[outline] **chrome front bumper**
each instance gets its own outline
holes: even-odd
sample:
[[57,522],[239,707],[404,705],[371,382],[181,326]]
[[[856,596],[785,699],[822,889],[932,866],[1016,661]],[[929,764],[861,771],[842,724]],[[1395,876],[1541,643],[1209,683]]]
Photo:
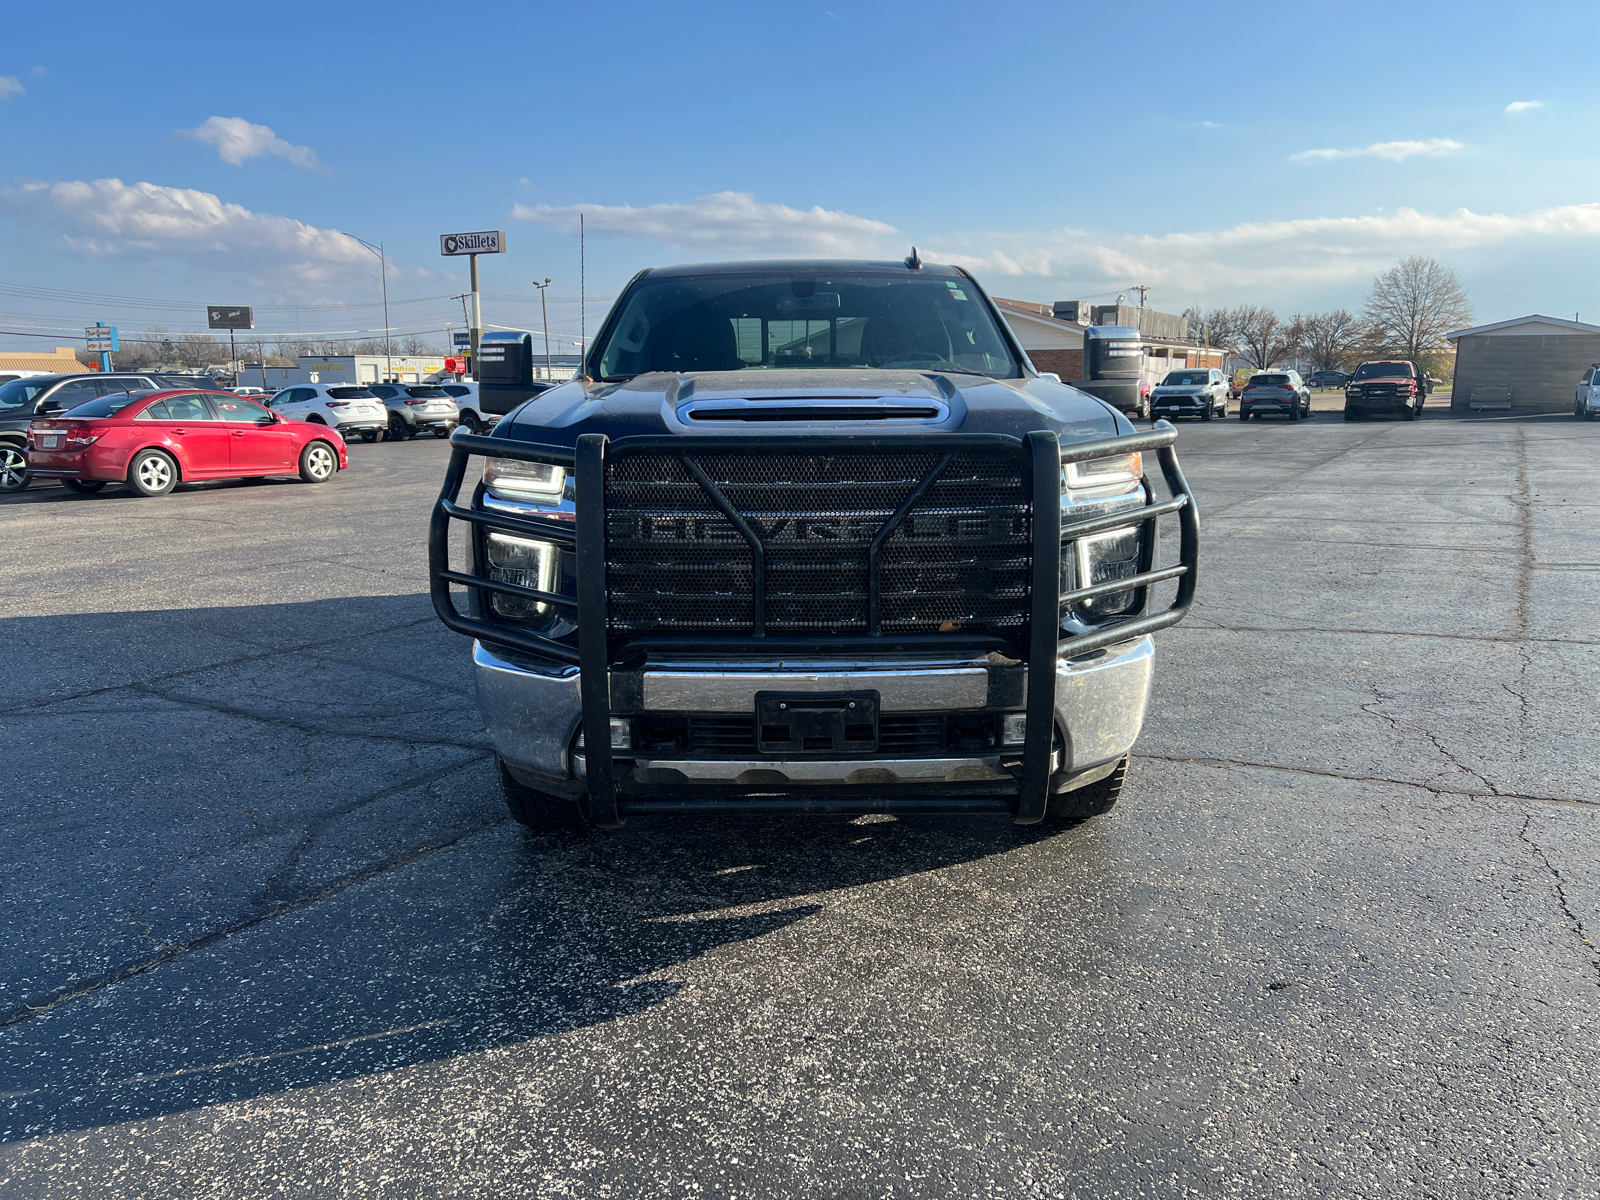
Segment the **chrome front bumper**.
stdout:
[[[1021,667],[1021,690],[998,696],[987,662],[957,663],[840,664],[670,664],[642,671],[641,711],[753,713],[758,691],[835,693],[856,690],[876,690],[883,713],[987,710],[1024,711],[1026,700],[1026,667]],[[581,791],[585,763],[572,749],[583,717],[577,667],[520,665],[475,642],[474,663],[481,712],[496,749],[516,775],[531,786]],[[1152,673],[1153,643],[1147,636],[1072,660],[1057,657],[1055,717],[1062,744],[1050,763],[1053,786],[1088,780],[1095,768],[1116,762],[1131,749],[1144,720]],[[838,760],[743,758],[655,759],[617,749],[617,777],[641,785],[725,784],[754,785],[822,784],[866,788],[899,783],[960,784],[1014,779],[1005,765],[1020,758],[1021,746],[968,757],[857,757]]]

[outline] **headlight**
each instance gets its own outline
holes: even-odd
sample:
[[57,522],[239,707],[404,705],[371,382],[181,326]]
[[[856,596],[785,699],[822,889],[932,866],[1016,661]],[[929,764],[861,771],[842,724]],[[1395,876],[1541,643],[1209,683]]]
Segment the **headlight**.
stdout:
[[484,478],[485,487],[495,496],[506,499],[557,504],[563,496],[567,474],[566,469],[552,464],[520,461],[512,459],[490,457],[485,459]]
[[1136,482],[1142,478],[1142,454],[1136,452],[1129,454],[1079,462],[1065,463],[1062,486],[1067,490],[1103,487],[1120,483]]
[[[1143,526],[1133,526],[1080,539],[1065,548],[1062,556],[1060,589],[1061,593],[1133,577],[1139,573],[1143,538]],[[1075,604],[1073,610],[1081,619],[1091,622],[1129,613],[1139,598],[1135,591],[1108,594]]]
[[[552,543],[522,538],[491,531],[486,540],[490,580],[553,593],[559,588],[560,548]],[[511,618],[524,618],[547,615],[553,608],[550,604],[508,594],[496,593],[492,595],[492,607],[497,614]]]

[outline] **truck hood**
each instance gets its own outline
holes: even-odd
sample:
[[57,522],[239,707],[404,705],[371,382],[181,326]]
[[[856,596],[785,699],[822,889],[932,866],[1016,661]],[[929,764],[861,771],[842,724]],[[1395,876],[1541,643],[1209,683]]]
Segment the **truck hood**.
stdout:
[[613,439],[636,435],[765,436],[811,433],[885,436],[947,432],[1022,435],[1032,431],[1054,430],[1064,444],[1134,432],[1128,420],[1111,406],[1072,387],[1041,378],[999,379],[945,372],[875,369],[750,372],[651,373],[614,383],[568,381],[526,402],[499,423],[492,436],[571,447],[582,433],[602,433]]

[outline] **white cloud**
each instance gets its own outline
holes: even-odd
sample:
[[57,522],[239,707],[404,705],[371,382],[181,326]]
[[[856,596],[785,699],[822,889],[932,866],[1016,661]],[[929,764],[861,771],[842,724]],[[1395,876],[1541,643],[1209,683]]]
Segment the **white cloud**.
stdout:
[[214,147],[225,162],[240,166],[247,159],[270,154],[283,158],[306,170],[323,170],[315,153],[310,147],[296,146],[277,136],[273,129],[235,117],[211,116],[194,129],[173,131],[181,136],[193,137]]
[[1289,156],[1289,160],[1295,162],[1309,162],[1364,157],[1376,157],[1398,162],[1411,157],[1433,157],[1450,155],[1464,148],[1463,144],[1447,138],[1433,138],[1424,140],[1406,140],[1376,143],[1362,148],[1340,149],[1316,149],[1298,152]]
[[1070,287],[1088,295],[1134,283],[1149,283],[1167,298],[1245,298],[1267,294],[1291,297],[1368,279],[1407,253],[1461,254],[1525,249],[1536,241],[1600,240],[1600,203],[1553,207],[1523,215],[1481,214],[1463,208],[1442,216],[1402,208],[1390,215],[1320,218],[1239,224],[1227,229],[1127,236],[1071,228],[1035,233],[977,233],[927,240],[925,258],[961,264],[987,276],[1038,276],[1070,281]]
[[20,95],[25,93],[25,89],[22,83],[14,76],[0,75],[0,101],[14,95]]
[[[282,216],[256,213],[206,192],[162,186],[146,182],[127,184],[115,178],[89,182],[27,183],[15,188],[0,188],[0,215],[60,230],[69,249],[88,256],[144,251],[224,260],[233,269],[252,273],[272,286],[305,293],[364,280],[376,266],[376,258],[349,235]],[[400,272],[390,263],[391,282]]]
[[649,237],[678,249],[729,251],[775,255],[866,257],[889,253],[903,256],[909,245],[892,224],[816,207],[806,210],[758,202],[751,193],[727,192],[701,197],[688,204],[659,204],[642,207],[585,205],[563,207],[514,205],[513,217],[542,223],[567,233],[578,233],[580,211],[589,234]]
[[1504,110],[1507,113],[1518,113],[1542,107],[1542,102],[1538,101],[1515,101],[1508,104]]

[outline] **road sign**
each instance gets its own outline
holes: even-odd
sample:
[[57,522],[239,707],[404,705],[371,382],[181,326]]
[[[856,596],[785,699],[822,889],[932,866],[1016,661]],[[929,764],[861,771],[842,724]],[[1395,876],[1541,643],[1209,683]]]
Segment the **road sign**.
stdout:
[[452,345],[457,348],[470,348],[471,342],[470,332],[454,332],[452,335]]
[[87,327],[85,331],[87,351],[94,353],[104,353],[115,352],[119,350],[117,328],[98,325],[94,327]]
[[473,255],[505,252],[505,231],[484,231],[441,235],[441,254],[445,256]]
[[252,308],[245,306],[208,306],[208,327],[212,329],[245,330],[253,329],[253,317]]

